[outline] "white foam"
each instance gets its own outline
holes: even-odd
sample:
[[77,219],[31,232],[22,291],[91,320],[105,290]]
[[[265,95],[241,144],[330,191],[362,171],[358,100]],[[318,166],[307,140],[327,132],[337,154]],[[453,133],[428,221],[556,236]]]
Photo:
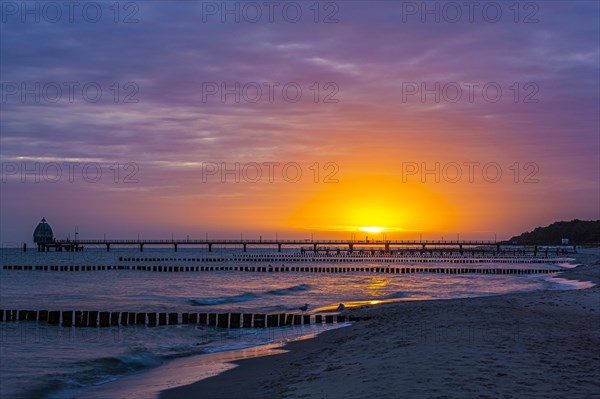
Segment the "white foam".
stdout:
[[591,288],[595,286],[595,284],[589,281],[582,281],[563,278],[557,277],[549,277],[547,281],[551,282],[555,287],[552,289],[561,290],[584,289]]
[[[116,381],[99,386],[90,387],[80,392],[78,397],[84,397],[88,399],[156,399],[162,391],[191,384],[204,379],[218,375],[237,366],[231,362],[244,359],[278,354],[288,352],[282,348],[285,343],[305,339],[313,338],[318,334],[312,333],[306,335],[287,340],[246,348],[205,354],[173,360],[159,367],[143,372],[125,377]],[[343,327],[350,323],[342,323],[327,329]]]

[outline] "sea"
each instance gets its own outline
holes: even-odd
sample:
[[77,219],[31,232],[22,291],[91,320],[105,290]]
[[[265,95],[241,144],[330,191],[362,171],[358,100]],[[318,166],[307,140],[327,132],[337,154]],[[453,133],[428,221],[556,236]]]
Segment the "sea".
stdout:
[[[554,274],[497,275],[493,274],[438,274],[428,273],[394,274],[362,272],[332,273],[314,273],[298,272],[270,273],[223,271],[164,273],[134,270],[112,270],[77,272],[21,270],[4,270],[0,267],[0,308],[30,310],[82,310],[144,312],[189,312],[302,313],[298,308],[308,303],[308,313],[332,312],[341,303],[350,306],[373,305],[396,301],[449,299],[486,296],[517,292],[582,288],[575,282],[556,278]],[[349,323],[293,326],[258,329],[223,329],[201,325],[142,326],[136,325],[95,328],[62,327],[29,321],[0,322],[0,395],[1,399],[154,398],[160,389],[184,384],[216,374],[232,367],[227,361],[235,358],[276,353],[284,342],[316,336],[327,329],[344,327]],[[215,248],[209,253],[206,248],[180,248],[175,255],[172,248],[131,248],[112,248],[109,253],[103,248],[87,248],[81,252],[41,252],[11,248],[0,249],[0,265],[76,265],[115,266],[132,264],[123,259],[138,258],[134,265],[200,265],[196,259],[211,257],[233,259],[220,262],[210,262],[211,266],[248,266],[247,262],[236,260],[236,256],[252,254],[264,255],[277,249],[250,249],[245,253],[239,248]],[[154,384],[154,389],[135,389],[135,380],[141,376],[160,376],[170,369],[181,378]],[[524,264],[480,263],[478,268],[567,268],[575,266],[565,261],[558,264]],[[388,265],[384,260],[373,259],[351,264],[352,267]],[[312,262],[311,267],[331,267],[333,263]],[[176,256],[179,261],[150,261],[145,259],[169,259]],[[428,267],[444,267],[444,263],[427,263]],[[288,248],[283,253],[296,253],[298,249]],[[253,262],[252,266],[267,265]]]

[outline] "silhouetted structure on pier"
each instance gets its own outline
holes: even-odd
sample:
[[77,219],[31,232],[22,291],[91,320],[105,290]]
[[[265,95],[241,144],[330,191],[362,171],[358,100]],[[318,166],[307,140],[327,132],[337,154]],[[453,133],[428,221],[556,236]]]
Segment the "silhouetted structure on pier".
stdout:
[[[42,251],[48,248],[55,243],[54,235],[53,231],[51,227],[47,222],[44,217],[36,227],[33,234],[33,239],[34,243],[38,245],[38,250]],[[26,249],[26,247],[23,248]]]
[[[56,251],[61,251],[64,249],[68,251],[79,251],[83,250],[83,247],[76,243],[66,240],[56,240],[52,229],[44,217],[36,227],[33,234],[33,241],[38,247],[38,251],[44,252],[49,250],[54,247]],[[26,250],[26,243],[24,246],[24,250]]]

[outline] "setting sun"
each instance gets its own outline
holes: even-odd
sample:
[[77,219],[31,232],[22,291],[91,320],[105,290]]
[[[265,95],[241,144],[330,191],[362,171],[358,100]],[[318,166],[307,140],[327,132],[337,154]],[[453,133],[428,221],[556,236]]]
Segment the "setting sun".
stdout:
[[365,232],[374,233],[379,233],[386,230],[387,229],[383,227],[373,226],[367,226],[363,227],[360,227],[360,230]]
[[404,183],[399,179],[388,176],[347,176],[336,184],[328,185],[304,200],[291,216],[288,223],[291,227],[310,229],[317,231],[340,232],[397,233],[443,231],[450,229],[455,223],[456,213],[454,207],[441,194],[422,185],[411,182]]

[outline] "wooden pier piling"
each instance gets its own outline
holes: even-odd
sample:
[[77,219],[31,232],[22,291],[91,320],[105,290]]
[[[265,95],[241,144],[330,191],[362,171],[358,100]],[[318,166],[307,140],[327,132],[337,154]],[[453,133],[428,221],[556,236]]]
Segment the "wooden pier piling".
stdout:
[[86,326],[87,322],[88,321],[84,321],[83,317],[83,313],[80,311],[75,311],[75,319],[74,324],[75,322],[75,327],[81,327]]
[[38,321],[45,322],[49,321],[48,320],[48,311],[46,310],[40,310],[38,313]]
[[217,326],[221,328],[229,328],[229,313],[220,313],[222,314],[218,314],[217,321]]
[[60,312],[58,311],[50,311],[48,314],[48,323],[52,325],[58,325],[60,322]]
[[272,315],[267,315],[267,327],[278,327],[279,325],[279,315],[277,314],[270,314]]
[[217,314],[213,313],[209,313],[208,316],[208,325],[211,326],[217,326]]
[[[275,328],[289,326],[309,325],[313,323],[320,324],[324,321],[329,324],[336,322],[341,323],[346,321],[346,316],[329,314],[312,316],[308,314],[290,314],[282,313],[278,314],[226,313],[205,313],[185,312],[181,313],[173,312],[151,313],[118,311],[114,312],[105,311],[71,310],[67,311],[29,310],[0,309],[0,322],[46,322],[51,325],[60,325],[64,327],[72,327],[81,328],[85,327],[102,328],[125,326],[160,326],[184,324],[201,325],[227,329],[250,328]],[[350,321],[359,321],[361,318],[351,316]]]
[[100,327],[106,327],[110,326],[110,312],[109,312],[104,311],[99,313],[99,323]]
[[253,323],[254,323],[253,326],[255,328],[265,328],[266,326],[265,322],[266,316],[263,314],[254,314]]
[[63,311],[62,314],[62,326],[65,327],[71,327],[73,324],[73,311]]
[[98,323],[98,316],[99,312],[97,311],[89,311],[88,314],[88,322],[87,326],[90,327],[97,327]]
[[230,328],[240,328],[241,326],[241,313],[231,313],[230,316],[230,325],[229,323]]
[[207,325],[208,323],[208,314],[206,313],[200,313],[199,316],[199,322],[197,322],[201,325]]

